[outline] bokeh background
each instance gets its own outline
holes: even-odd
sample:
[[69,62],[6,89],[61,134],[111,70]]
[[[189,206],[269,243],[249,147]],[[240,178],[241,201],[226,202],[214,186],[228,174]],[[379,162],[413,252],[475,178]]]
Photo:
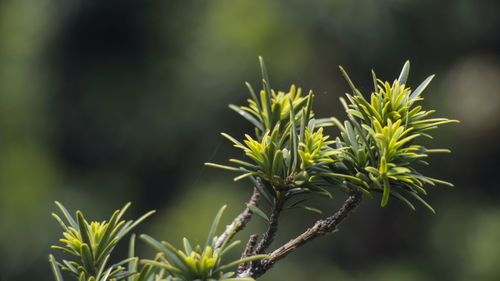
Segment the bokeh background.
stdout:
[[[224,223],[241,211],[252,190],[249,182],[233,183],[231,173],[202,166],[205,161],[224,162],[238,152],[218,133],[223,131],[240,137],[251,128],[245,121],[227,108],[228,103],[242,104],[248,95],[242,82],[247,81],[259,88],[258,54],[266,59],[273,89],[288,89],[291,83],[316,93],[316,115],[345,117],[337,98],[349,89],[338,71],[338,65],[343,65],[361,90],[368,95],[372,85],[370,71],[374,67],[379,77],[391,81],[397,77],[405,59],[412,61],[409,82],[414,87],[428,75],[438,74],[425,95],[425,105],[439,110],[437,115],[461,120],[461,124],[448,126],[438,131],[428,145],[438,148],[451,147],[453,154],[434,156],[429,167],[421,167],[425,174],[456,183],[456,188],[431,187],[429,200],[438,212],[434,216],[422,206],[415,213],[394,200],[386,208],[379,208],[379,200],[367,200],[341,227],[339,232],[322,238],[302,248],[280,263],[260,280],[396,280],[400,281],[427,280],[500,280],[500,187],[499,183],[500,75],[500,2],[495,0],[379,0],[308,0],[267,1],[261,0],[163,1],[5,0],[0,3],[0,280],[53,280],[47,260],[51,244],[57,243],[60,233],[59,225],[49,215],[56,210],[53,200],[60,200],[71,210],[82,209],[91,218],[101,221],[127,201],[134,202],[128,216],[133,219],[153,208],[159,212],[136,230],[179,245],[183,236],[202,242],[215,212],[223,203],[229,205]],[[297,212],[284,213],[278,239],[273,248],[296,235],[321,216]],[[245,242],[249,234],[264,231],[264,223],[256,218],[238,238]],[[333,200],[316,202],[328,215],[344,200],[337,193]],[[139,250],[147,254],[148,250],[139,242]]]

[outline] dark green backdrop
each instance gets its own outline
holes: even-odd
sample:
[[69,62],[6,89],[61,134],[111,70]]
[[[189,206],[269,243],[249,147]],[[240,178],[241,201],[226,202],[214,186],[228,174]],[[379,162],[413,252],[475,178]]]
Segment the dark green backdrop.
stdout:
[[[218,134],[221,130],[240,137],[251,127],[226,107],[230,103],[243,103],[247,95],[243,82],[259,83],[257,55],[265,56],[274,88],[287,89],[291,83],[315,91],[317,115],[344,117],[338,99],[348,89],[337,68],[341,63],[365,93],[371,89],[370,69],[375,68],[379,77],[391,81],[396,78],[405,59],[412,61],[409,84],[415,86],[429,74],[438,74],[427,92],[425,103],[437,109],[440,115],[461,120],[462,124],[449,126],[438,132],[432,147],[452,147],[452,154],[432,158],[426,173],[455,183],[455,188],[440,187],[430,188],[430,201],[438,212],[435,216],[422,207],[415,213],[395,201],[381,210],[378,200],[368,200],[342,227],[340,232],[323,238],[299,250],[272,270],[261,280],[395,280],[399,281],[428,280],[500,280],[500,217],[498,176],[500,153],[498,138],[500,126],[500,1],[362,0],[265,1],[261,0],[166,1],[10,0],[0,2],[0,280],[52,280],[47,260],[50,243],[56,243],[61,229],[49,214],[56,210],[53,201],[59,200],[72,210],[83,209],[89,217],[101,220],[128,201],[133,201],[130,217],[136,217],[150,209],[157,209],[159,213],[136,230],[179,244],[183,235],[202,241],[213,215],[222,204],[229,203],[229,215],[239,212],[252,189],[248,183],[232,183],[232,174],[205,167],[201,163],[208,161],[223,162],[237,152]],[[282,231],[278,240],[286,242],[317,217],[290,212],[283,217]],[[239,238],[245,240],[251,232],[261,231],[264,226],[257,218]],[[328,212],[342,201],[340,197],[330,202],[319,201],[318,205]]]

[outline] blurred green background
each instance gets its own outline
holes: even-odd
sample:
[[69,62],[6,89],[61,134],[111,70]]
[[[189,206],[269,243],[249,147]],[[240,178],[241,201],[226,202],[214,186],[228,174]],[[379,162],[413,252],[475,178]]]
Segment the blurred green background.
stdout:
[[[202,242],[217,209],[224,203],[230,204],[224,222],[242,210],[252,190],[249,182],[233,183],[231,173],[202,166],[207,161],[223,163],[237,152],[219,133],[223,131],[240,137],[251,128],[247,122],[228,109],[228,103],[242,104],[248,95],[242,82],[247,81],[259,88],[258,54],[266,59],[273,89],[286,89],[293,83],[316,94],[316,115],[345,117],[337,98],[349,89],[337,69],[342,64],[365,95],[371,90],[371,68],[375,69],[379,77],[391,81],[396,78],[405,60],[412,61],[409,84],[414,87],[431,73],[438,74],[425,95],[425,105],[438,109],[438,115],[462,120],[461,124],[448,126],[437,132],[431,147],[451,147],[453,154],[432,157],[431,166],[421,168],[425,174],[456,183],[456,188],[430,187],[430,201],[438,213],[434,216],[422,206],[415,213],[394,200],[381,210],[378,200],[367,200],[342,226],[338,233],[324,237],[300,249],[273,269],[260,280],[380,280],[391,281],[436,280],[479,281],[500,280],[500,186],[498,182],[500,110],[500,1],[362,0],[265,1],[261,0],[163,1],[5,0],[0,3],[0,280],[53,280],[47,261],[50,244],[56,243],[61,233],[58,224],[49,215],[56,210],[53,200],[62,201],[70,210],[83,209],[90,218],[101,220],[128,201],[134,202],[128,216],[135,218],[151,209],[159,210],[156,215],[136,230],[179,245],[183,235]],[[284,213],[278,240],[272,248],[293,237],[320,216],[296,212]],[[264,223],[256,218],[238,238],[245,242],[249,234],[264,231]],[[339,194],[331,201],[318,203],[329,214],[344,200]]]

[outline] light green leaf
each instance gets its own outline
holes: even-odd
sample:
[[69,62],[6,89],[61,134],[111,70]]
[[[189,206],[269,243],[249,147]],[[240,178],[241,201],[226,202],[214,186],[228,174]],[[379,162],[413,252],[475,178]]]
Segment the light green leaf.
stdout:
[[[131,236],[129,244],[129,248],[128,257],[131,258],[135,257],[135,243],[136,235],[135,233],[131,235]],[[128,271],[131,272],[136,272],[137,270],[137,259],[132,259],[128,264]],[[133,281],[133,276],[128,277],[128,281]]]
[[204,163],[204,165],[212,167],[219,168],[227,170],[240,172],[245,171],[241,169],[241,168],[218,164],[207,162],[208,163]]
[[381,205],[383,208],[387,203],[389,198],[390,192],[390,186],[388,178],[384,175],[382,175],[384,186],[382,198]]
[[191,244],[190,243],[188,239],[184,237],[183,240],[183,244],[185,251],[188,256],[191,254],[192,250]]
[[53,273],[56,280],[57,281],[64,281],[64,280],[61,273],[58,265],[53,255],[49,255],[49,262],[50,262]]
[[431,82],[435,75],[432,75],[428,77],[416,88],[416,90],[411,93],[410,97],[410,101],[415,99],[419,97],[420,95],[425,89],[429,84]]
[[243,174],[234,178],[233,180],[235,181],[239,181],[239,180],[252,176],[257,175],[260,173],[258,172],[249,172],[244,174]]
[[409,60],[407,60],[404,65],[400,74],[400,75],[398,79],[398,83],[401,85],[406,84],[406,83],[408,76],[410,68],[410,64]]
[[241,147],[245,147],[242,143],[236,140],[236,139],[225,133],[221,133],[222,137],[223,136],[232,142],[236,145]]
[[301,208],[308,211],[319,214],[322,214],[322,211],[319,209],[308,206],[305,206],[301,205],[296,207]]
[[241,263],[243,263],[251,261],[263,259],[268,257],[268,255],[256,255],[240,259],[232,262],[226,265],[222,266],[217,269],[219,271],[224,271],[227,269],[237,265]]

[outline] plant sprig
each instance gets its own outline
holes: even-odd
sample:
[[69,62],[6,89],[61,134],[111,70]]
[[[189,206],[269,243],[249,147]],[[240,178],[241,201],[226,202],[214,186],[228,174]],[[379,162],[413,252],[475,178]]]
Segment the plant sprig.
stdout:
[[[262,181],[262,185],[256,185],[267,198],[272,198],[271,205],[283,197],[287,200],[299,194],[311,194],[331,197],[330,186],[346,193],[354,191],[363,193],[372,197],[372,193],[382,193],[381,206],[385,206],[391,196],[403,202],[412,209],[416,209],[408,198],[413,198],[422,203],[434,212],[432,208],[420,195],[427,195],[423,184],[439,184],[452,185],[446,182],[425,176],[418,172],[416,164],[427,164],[424,160],[431,153],[450,152],[446,149],[428,149],[417,141],[422,136],[433,138],[429,132],[441,125],[459,121],[445,118],[429,118],[435,110],[424,110],[418,103],[423,99],[422,94],[435,75],[428,76],[414,91],[405,85],[409,74],[410,64],[406,61],[398,78],[392,84],[378,79],[373,71],[374,90],[368,99],[356,88],[344,69],[339,67],[353,92],[346,95],[347,101],[340,98],[349,119],[343,122],[334,117],[315,120],[312,108],[314,94],[302,97],[300,89],[292,85],[287,93],[271,90],[264,62],[260,57],[263,87],[258,98],[251,86],[247,83],[251,95],[248,106],[229,106],[255,126],[255,137],[248,135],[241,142],[233,137],[223,133],[236,147],[242,150],[248,159],[229,159],[235,166],[207,163],[207,165],[234,171],[241,173],[234,180],[249,178],[255,183],[257,177]],[[323,133],[323,127],[337,125],[341,135],[334,139]]]
[[144,267],[140,272],[136,272],[138,259],[134,254],[133,248],[135,236],[132,236],[130,244],[129,257],[115,264],[108,265],[111,254],[118,242],[136,226],[156,211],[150,211],[135,221],[131,220],[127,221],[121,219],[131,203],[127,203],[121,210],[116,210],[108,221],[96,222],[97,221],[88,222],[80,211],[76,211],[76,219],[72,216],[62,204],[56,201],[55,203],[59,209],[65,221],[58,215],[54,213],[52,215],[64,230],[63,237],[59,240],[66,245],[62,246],[55,245],[51,248],[60,250],[72,257],[69,260],[63,259],[61,263],[56,261],[55,257],[50,255],[49,259],[57,281],[63,281],[61,271],[70,273],[76,280],[83,281],[104,281],[109,280],[146,281],[152,275],[151,267]]
[[330,170],[356,177],[363,182],[356,183],[349,180],[349,186],[368,192],[373,191],[382,193],[381,206],[385,206],[391,196],[403,202],[412,209],[416,208],[407,198],[413,198],[422,203],[433,212],[433,208],[419,195],[427,195],[423,184],[442,184],[453,186],[452,184],[425,176],[418,172],[416,164],[427,164],[423,159],[431,153],[450,152],[446,149],[428,149],[416,141],[422,136],[433,138],[428,131],[434,129],[443,124],[454,123],[459,121],[445,118],[428,118],[435,110],[424,111],[417,103],[422,100],[422,92],[428,86],[434,75],[429,76],[412,92],[411,88],[405,86],[409,71],[410,65],[408,61],[404,65],[399,77],[391,84],[376,78],[375,72],[372,72],[375,88],[371,95],[369,100],[365,99],[361,92],[356,88],[343,68],[340,68],[352,90],[353,94],[346,94],[349,103],[341,99],[349,118],[343,125],[335,118],[331,118],[341,130],[341,136],[337,140],[337,148],[342,149],[342,153],[337,156],[341,161],[335,165],[329,165]]
[[[184,237],[182,251],[167,242],[161,242],[145,234],[140,237],[158,252],[154,258],[140,260],[143,265],[139,270],[139,260],[135,255],[135,234],[130,239],[128,257],[112,265],[107,264],[117,243],[133,228],[153,213],[149,212],[135,221],[121,220],[130,203],[114,213],[108,221],[89,223],[78,210],[74,219],[61,203],[55,202],[63,216],[52,214],[63,229],[62,246],[51,246],[70,256],[70,259],[59,262],[50,254],[49,259],[56,281],[64,281],[62,272],[66,272],[79,281],[250,281],[261,276],[275,264],[296,249],[316,238],[335,231],[340,223],[362,202],[363,197],[381,193],[380,205],[384,207],[392,196],[414,210],[413,200],[419,201],[434,213],[434,209],[421,197],[426,194],[425,185],[445,184],[453,187],[450,183],[422,175],[418,170],[418,165],[427,164],[425,160],[431,153],[446,153],[449,149],[429,149],[420,143],[421,137],[433,138],[430,131],[444,124],[459,122],[445,118],[430,118],[435,110],[424,110],[419,102],[423,100],[422,95],[434,76],[429,76],[414,90],[407,86],[410,64],[406,61],[398,78],[391,83],[378,79],[372,70],[374,89],[368,99],[359,91],[341,66],[341,71],[351,89],[351,93],[340,99],[349,119],[342,122],[334,117],[316,119],[312,108],[314,96],[312,91],[303,97],[301,89],[292,85],[287,92],[272,90],[264,60],[260,57],[262,88],[258,93],[246,82],[251,97],[246,106],[228,106],[256,127],[254,135],[246,134],[243,140],[222,133],[237,148],[244,152],[244,159],[229,159],[231,165],[208,163],[206,165],[238,172],[235,180],[250,179],[254,186],[254,191],[243,212],[237,216],[219,237],[215,235],[226,205],[221,208],[214,219],[203,246],[194,246]],[[333,190],[347,194],[347,198],[336,212],[318,220],[301,234],[273,251],[268,251],[278,230],[279,215],[285,210],[299,208],[314,212],[321,213],[318,209],[306,205],[314,195],[332,198]],[[230,241],[248,222],[254,214],[264,219],[268,227],[258,242],[258,234],[252,234],[240,258],[232,261],[222,261],[223,256],[241,241]],[[340,134],[334,138],[323,132],[325,126],[337,126]],[[269,214],[258,207],[260,195],[270,204]],[[237,273],[232,270],[238,265]]]
[[[160,253],[158,260],[143,260],[144,263],[167,271],[173,280],[185,281],[202,280],[206,280],[221,281],[225,280],[236,281],[251,281],[255,279],[251,278],[242,278],[234,277],[235,272],[229,270],[239,264],[261,259],[267,257],[267,255],[255,255],[243,258],[224,264],[222,264],[222,257],[231,249],[240,243],[240,241],[236,241],[229,243],[232,235],[228,235],[219,247],[217,247],[217,238],[215,235],[216,230],[226,206],[223,206],[217,214],[213,222],[208,235],[207,240],[204,246],[197,245],[193,247],[187,238],[183,238],[183,250],[178,250],[168,242],[164,241],[160,242],[149,236],[144,234],[140,237]],[[236,223],[231,231],[234,232],[238,225]]]

